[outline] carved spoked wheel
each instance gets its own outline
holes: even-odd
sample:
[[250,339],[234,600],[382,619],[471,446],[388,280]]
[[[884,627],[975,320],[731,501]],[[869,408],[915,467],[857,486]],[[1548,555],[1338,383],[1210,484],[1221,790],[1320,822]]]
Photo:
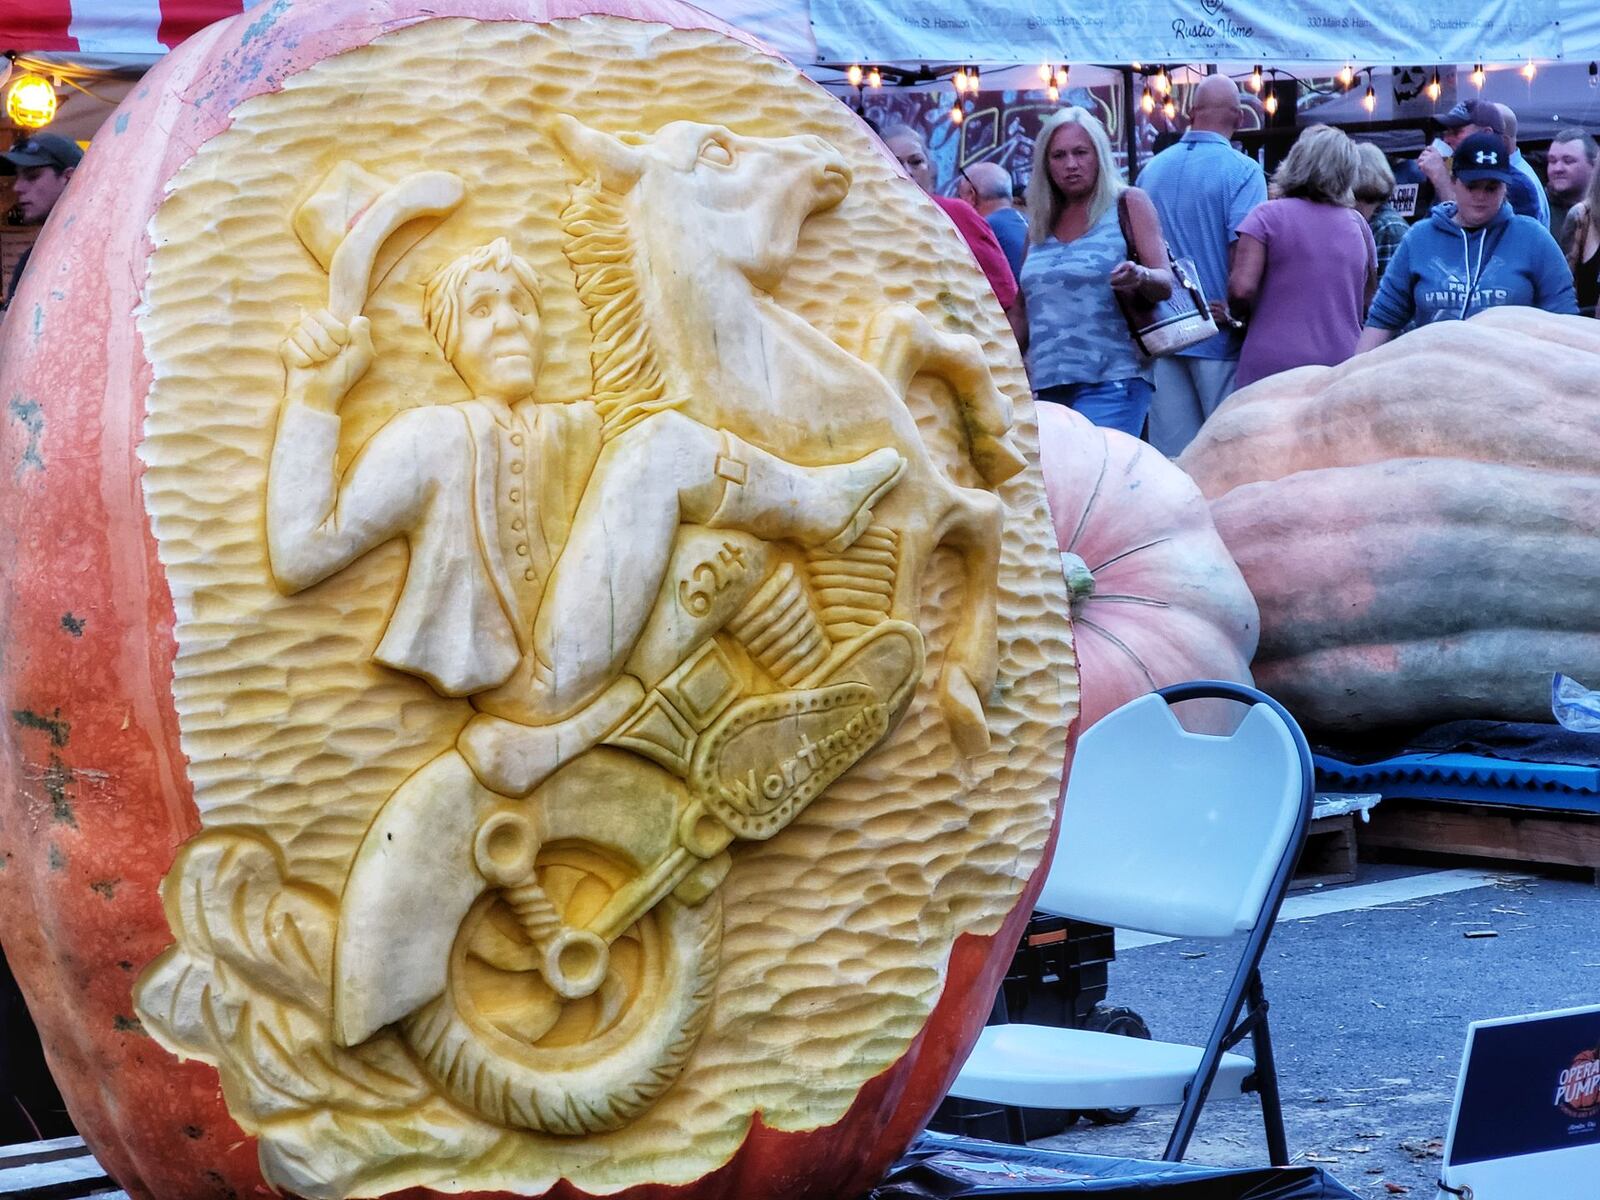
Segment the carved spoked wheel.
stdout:
[[[540,974],[540,957],[502,892],[494,890],[483,895],[465,918],[453,947],[446,991],[405,1022],[405,1035],[436,1079],[460,1102],[500,1124],[554,1134],[578,1135],[620,1128],[650,1106],[676,1078],[706,1024],[719,965],[722,904],[715,893],[694,907],[668,896],[610,944],[603,980],[592,993],[576,999],[562,998]],[[582,928],[634,874],[619,859],[592,845],[568,844],[543,847],[537,863],[538,882],[568,927]]]

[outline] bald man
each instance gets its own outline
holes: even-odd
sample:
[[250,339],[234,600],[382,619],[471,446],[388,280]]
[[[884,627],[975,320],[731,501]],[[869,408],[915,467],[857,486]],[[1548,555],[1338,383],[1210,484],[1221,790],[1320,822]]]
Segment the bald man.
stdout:
[[1522,155],[1517,147],[1518,121],[1514,110],[1501,102],[1494,105],[1501,114],[1509,156],[1509,164],[1521,179],[1523,186],[1508,188],[1507,199],[1511,201],[1514,212],[1539,219],[1548,229],[1551,223],[1549,202],[1537,173]]
[[[1153,200],[1167,238],[1177,254],[1194,260],[1207,299],[1225,300],[1231,255],[1239,224],[1252,209],[1266,200],[1266,181],[1261,165],[1232,148],[1231,139],[1244,117],[1238,86],[1224,74],[1205,77],[1190,94],[1189,129],[1179,142],[1156,155],[1138,175],[1138,184]],[[1149,440],[1160,452],[1174,457],[1183,450],[1215,408],[1231,393],[1242,341],[1237,330],[1226,330],[1210,340],[1155,362],[1155,392],[1149,418]]]
[[1027,220],[1013,203],[1014,186],[1010,173],[997,163],[984,161],[975,163],[961,169],[956,186],[957,197],[970,203],[988,223],[1001,247],[1013,273],[1019,280],[1027,243]]

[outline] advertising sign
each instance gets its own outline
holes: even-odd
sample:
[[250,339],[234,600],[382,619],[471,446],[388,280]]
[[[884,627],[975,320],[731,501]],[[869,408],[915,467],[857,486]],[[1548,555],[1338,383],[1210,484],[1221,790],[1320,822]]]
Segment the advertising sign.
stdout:
[[1443,1161],[1442,1181],[1453,1188],[1470,1187],[1477,1200],[1593,1200],[1600,1171],[1600,1007],[1596,1006],[1480,1022],[1471,1025]]

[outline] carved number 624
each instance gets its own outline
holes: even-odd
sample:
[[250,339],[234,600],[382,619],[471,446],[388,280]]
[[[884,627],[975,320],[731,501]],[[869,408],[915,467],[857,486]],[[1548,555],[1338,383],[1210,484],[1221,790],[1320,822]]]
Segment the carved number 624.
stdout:
[[715,597],[727,588],[748,569],[744,560],[745,550],[731,543],[725,541],[715,560],[699,561],[689,574],[689,578],[680,581],[678,592],[680,603],[692,616],[701,617],[709,613]]

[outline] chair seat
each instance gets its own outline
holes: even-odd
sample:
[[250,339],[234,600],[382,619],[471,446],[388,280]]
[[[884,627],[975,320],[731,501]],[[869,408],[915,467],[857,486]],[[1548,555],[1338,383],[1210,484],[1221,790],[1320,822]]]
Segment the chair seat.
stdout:
[[[1021,1024],[987,1025],[949,1092],[952,1096],[1021,1106],[1080,1110],[1182,1103],[1185,1085],[1195,1076],[1203,1050],[1198,1047],[1067,1028]],[[1242,1056],[1224,1052],[1209,1095],[1224,1098],[1241,1096],[1243,1082],[1254,1070],[1254,1062]]]

